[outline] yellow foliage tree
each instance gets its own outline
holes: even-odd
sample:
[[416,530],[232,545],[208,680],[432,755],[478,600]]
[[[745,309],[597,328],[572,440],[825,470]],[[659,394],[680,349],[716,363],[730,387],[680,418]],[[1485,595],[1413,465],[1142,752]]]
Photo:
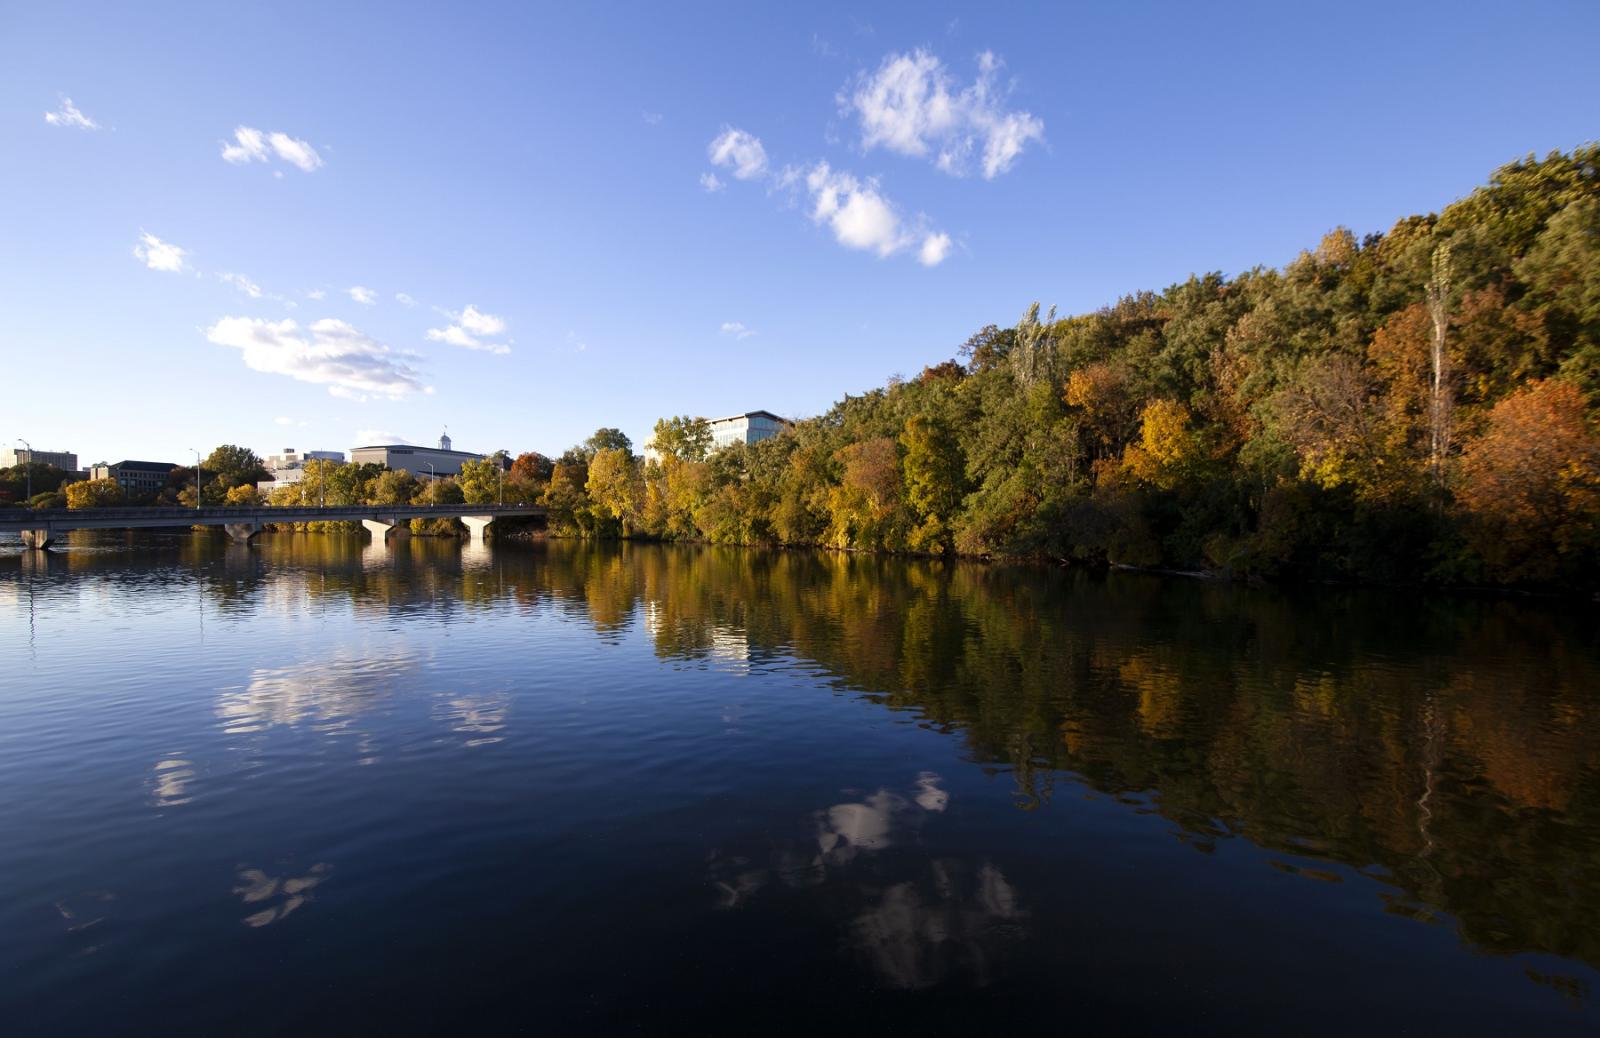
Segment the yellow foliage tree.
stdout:
[[112,507],[124,502],[126,495],[122,488],[113,478],[77,481],[66,486],[66,495],[68,508],[73,509]]

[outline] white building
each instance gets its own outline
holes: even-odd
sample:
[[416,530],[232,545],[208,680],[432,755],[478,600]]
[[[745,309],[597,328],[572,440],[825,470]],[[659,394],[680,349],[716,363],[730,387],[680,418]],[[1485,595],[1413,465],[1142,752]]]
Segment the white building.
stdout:
[[784,418],[764,410],[758,410],[736,415],[709,420],[708,425],[712,434],[713,449],[719,449],[737,443],[753,444],[777,435],[788,423]]
[[285,448],[281,454],[270,455],[265,459],[264,466],[272,476],[272,480],[259,482],[257,490],[266,491],[300,482],[304,476],[306,463],[318,460],[339,463],[343,463],[346,457],[342,451],[313,450],[301,453],[292,448]]
[[464,462],[482,460],[485,455],[453,450],[448,435],[441,435],[437,449],[410,444],[376,445],[352,448],[351,461],[356,464],[376,464],[392,470],[403,470],[420,477],[458,475]]
[[0,468],[9,468],[17,465],[33,463],[49,465],[64,471],[73,472],[78,470],[78,456],[72,452],[4,448],[0,450]]

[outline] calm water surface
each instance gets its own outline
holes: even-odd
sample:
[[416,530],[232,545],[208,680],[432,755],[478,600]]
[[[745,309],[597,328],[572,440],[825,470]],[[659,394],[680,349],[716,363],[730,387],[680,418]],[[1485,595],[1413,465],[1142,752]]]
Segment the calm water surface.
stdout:
[[1595,1033],[1600,1012],[1600,644],[1593,607],[1339,591],[1288,594],[1141,577],[719,549],[555,543],[485,548],[413,538],[375,547],[361,537],[270,535],[246,551],[207,535],[78,535],[48,559],[0,548],[0,1029],[8,1034],[410,1032],[496,1025],[543,1033],[994,1032],[1003,1027],[1295,1033]]

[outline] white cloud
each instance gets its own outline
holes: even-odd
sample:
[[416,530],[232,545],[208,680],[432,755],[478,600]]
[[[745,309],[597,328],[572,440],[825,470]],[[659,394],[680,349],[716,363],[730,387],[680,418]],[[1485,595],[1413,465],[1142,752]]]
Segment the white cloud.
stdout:
[[78,109],[69,97],[62,96],[61,105],[56,111],[44,113],[44,119],[49,125],[88,130],[96,130],[100,128],[98,123]]
[[918,252],[918,261],[925,266],[936,266],[946,258],[952,246],[951,240],[948,234],[940,232],[926,235]]
[[371,428],[357,429],[354,434],[355,443],[359,445],[411,445],[412,441],[385,430]]
[[753,336],[758,333],[737,321],[729,321],[721,323],[720,330],[723,335],[730,335],[740,340]]
[[326,294],[324,290],[320,289],[316,289],[306,293],[307,298],[318,301],[324,299]]
[[341,320],[326,318],[311,323],[304,335],[293,318],[276,322],[248,317],[224,317],[204,332],[210,342],[241,350],[246,366],[256,371],[283,375],[305,382],[325,385],[334,396],[363,400],[373,397],[401,399],[417,392],[427,392],[415,370],[386,346]]
[[323,163],[321,157],[312,146],[304,140],[293,138],[282,132],[273,132],[269,138],[274,151],[279,158],[308,173],[320,167]]
[[252,161],[265,161],[269,158],[264,135],[261,130],[240,126],[235,129],[235,143],[229,144],[225,142],[221,154],[223,160],[236,164],[243,164]]
[[504,318],[477,310],[475,306],[469,304],[459,313],[441,311],[453,321],[446,328],[427,329],[426,336],[428,340],[468,349],[503,355],[511,352],[509,344],[485,342],[479,336],[498,336],[506,330],[507,325]]
[[186,250],[174,244],[166,242],[147,232],[141,232],[140,243],[133,248],[133,255],[152,270],[167,272],[181,272],[184,268]]
[[258,299],[262,297],[263,293],[262,289],[248,278],[241,274],[224,272],[217,275],[219,280],[233,286],[252,299]]
[[728,127],[708,145],[708,155],[713,166],[730,168],[733,176],[742,180],[754,179],[763,175],[767,168],[767,156],[760,139],[742,130]]
[[235,129],[233,143],[224,142],[221,155],[224,160],[234,164],[245,164],[253,161],[266,162],[274,155],[279,159],[309,173],[320,167],[324,163],[316,150],[305,140],[294,138],[280,131],[268,133],[246,126],[240,126]]
[[353,286],[346,290],[352,300],[360,304],[368,306],[374,305],[377,300],[377,294],[372,290],[362,286]]
[[416,300],[407,293],[401,292],[395,294],[395,300],[408,309],[417,306]]
[[700,175],[699,182],[702,188],[708,193],[715,193],[724,189],[725,184],[715,173],[705,172]]
[[643,121],[650,125],[660,125],[663,121],[664,117],[662,113],[646,110],[641,113]]
[[1043,140],[1044,123],[1028,112],[1003,108],[1010,90],[996,83],[1003,64],[990,50],[978,55],[978,75],[971,85],[958,89],[947,68],[936,55],[920,49],[906,54],[889,54],[875,72],[858,76],[853,93],[840,97],[841,105],[860,119],[862,147],[868,150],[880,146],[901,154],[922,157],[931,155],[937,168],[953,175],[962,175],[971,167],[976,152],[983,177],[991,179],[1008,171],[1029,143]]
[[[811,197],[810,214],[814,222],[828,225],[837,241],[849,248],[871,251],[883,258],[917,245],[919,262],[932,267],[945,259],[952,245],[948,235],[929,229],[926,217],[920,214],[908,221],[882,192],[876,179],[862,180],[847,172],[836,171],[824,160],[808,168],[787,165],[768,177],[767,155],[758,138],[741,130],[728,128],[707,147],[713,164],[731,169],[736,179],[766,178],[771,189],[792,194],[803,185]],[[720,190],[724,185],[713,173],[702,174],[701,185],[708,191]]]
[[472,332],[484,335],[498,335],[506,329],[506,323],[503,318],[478,311],[473,305],[469,304],[457,317],[458,322]]
[[920,242],[919,258],[925,265],[932,266],[943,260],[949,248],[949,236],[924,229],[925,219],[919,216],[912,224],[902,218],[893,203],[882,194],[875,179],[860,180],[850,173],[832,170],[828,163],[820,162],[806,173],[804,182],[812,198],[811,216],[814,222],[828,225],[839,243],[849,248],[875,252],[879,257],[887,257]]

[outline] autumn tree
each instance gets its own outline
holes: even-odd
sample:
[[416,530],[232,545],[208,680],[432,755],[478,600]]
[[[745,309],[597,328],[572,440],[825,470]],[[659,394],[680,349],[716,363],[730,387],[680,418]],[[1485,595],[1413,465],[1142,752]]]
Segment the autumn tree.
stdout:
[[558,531],[588,533],[594,524],[585,487],[588,476],[587,464],[556,462],[541,502],[548,508],[548,520],[552,528]]
[[103,478],[102,479],[82,480],[68,484],[65,489],[66,507],[73,509],[113,507],[123,504],[126,499],[125,492],[115,479]]
[[1204,461],[1204,449],[1201,439],[1191,424],[1192,415],[1187,407],[1171,400],[1155,400],[1145,406],[1141,414],[1141,433],[1138,442],[1127,447],[1123,457],[1123,466],[1134,478],[1167,490],[1195,481],[1197,467]]
[[374,481],[370,493],[370,502],[376,504],[408,504],[417,499],[422,489],[420,482],[407,470],[390,470],[381,473]]
[[1465,450],[1458,500],[1474,521],[1470,530],[1475,545],[1495,575],[1503,580],[1546,582],[1593,564],[1600,545],[1600,438],[1587,426],[1584,397],[1575,385],[1561,380],[1544,380],[1511,395],[1493,407],[1485,433]]
[[587,496],[597,516],[618,521],[624,533],[630,532],[641,503],[641,487],[637,468],[627,448],[617,447],[598,450],[590,464],[585,488]]
[[536,484],[548,481],[553,471],[554,463],[551,459],[537,452],[526,452],[521,454],[513,461],[509,475],[513,480],[530,484]]
[[910,536],[910,546],[917,550],[950,551],[953,547],[952,524],[965,492],[964,461],[957,440],[944,424],[923,415],[915,415],[906,422],[898,441],[905,454],[902,461],[906,500],[913,512],[917,524]]
[[829,494],[831,521],[829,541],[835,546],[892,549],[902,546],[903,536],[901,508],[902,477],[896,441],[888,437],[879,437],[848,445],[837,453],[843,468],[842,478]]

